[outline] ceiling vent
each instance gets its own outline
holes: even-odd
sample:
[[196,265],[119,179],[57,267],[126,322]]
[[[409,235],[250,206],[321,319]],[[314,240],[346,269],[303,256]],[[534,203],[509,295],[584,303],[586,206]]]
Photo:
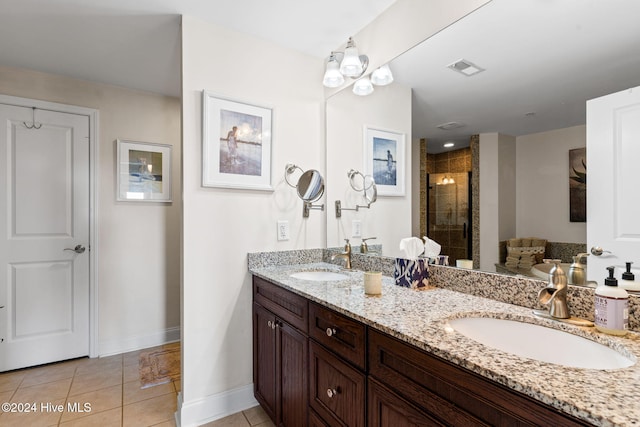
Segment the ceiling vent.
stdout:
[[457,122],[448,122],[438,125],[437,124],[437,128],[444,130],[450,130],[462,127],[464,127],[464,124]]
[[485,70],[484,69],[464,59],[461,59],[447,66],[447,67],[462,74],[466,76],[472,76],[481,72]]

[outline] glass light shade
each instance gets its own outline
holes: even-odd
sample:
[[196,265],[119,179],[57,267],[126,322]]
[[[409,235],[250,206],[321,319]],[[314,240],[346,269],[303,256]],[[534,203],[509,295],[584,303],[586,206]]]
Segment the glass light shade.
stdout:
[[365,77],[356,81],[353,87],[353,93],[360,96],[365,96],[371,94],[374,90],[373,86],[369,77]]
[[393,82],[393,75],[387,63],[377,69],[372,73],[371,78],[372,83],[376,85],[381,86],[387,85]]
[[361,75],[363,71],[362,63],[359,57],[358,51],[355,46],[348,46],[345,50],[344,57],[340,65],[340,71],[344,76],[351,77],[357,77]]
[[340,73],[338,63],[335,59],[330,59],[327,65],[323,80],[323,85],[326,87],[333,88],[341,86],[344,82],[344,76]]

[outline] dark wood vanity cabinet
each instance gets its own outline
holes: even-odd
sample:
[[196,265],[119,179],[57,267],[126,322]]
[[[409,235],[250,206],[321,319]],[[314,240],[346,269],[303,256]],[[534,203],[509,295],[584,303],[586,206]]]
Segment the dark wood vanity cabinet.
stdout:
[[328,425],[337,426],[364,427],[366,423],[366,345],[367,328],[363,324],[318,304],[309,302],[309,333],[310,339],[309,362],[310,376],[309,405]]
[[[384,384],[388,389],[385,397],[378,398],[383,403],[378,403],[371,395],[373,389],[369,388],[369,426],[421,425],[432,425],[416,423],[416,408],[427,416],[439,422],[434,425],[467,426],[584,426],[591,425],[563,414],[524,395],[515,392],[503,386],[378,331],[370,329],[368,342],[369,348],[369,373],[375,384]],[[401,408],[397,403],[392,405],[391,400],[399,400],[408,405],[406,411],[406,424],[401,422],[388,424],[378,420],[388,417],[402,418],[403,411],[390,412],[386,407]]]
[[[308,338],[306,334],[307,316],[307,300],[301,297],[258,278],[254,278],[253,331],[254,354],[253,363],[254,395],[277,426],[294,427],[307,425],[308,407],[307,391],[308,387]],[[290,322],[298,325],[301,329],[293,326]]]
[[589,426],[544,404],[388,335],[260,278],[254,277],[253,331],[254,353],[254,395],[278,427],[333,427],[476,426]]

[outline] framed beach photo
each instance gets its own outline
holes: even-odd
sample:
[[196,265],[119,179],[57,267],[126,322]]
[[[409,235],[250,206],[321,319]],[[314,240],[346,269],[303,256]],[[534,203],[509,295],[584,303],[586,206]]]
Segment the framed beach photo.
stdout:
[[207,187],[216,187],[273,191],[271,180],[271,140],[272,110],[269,108],[217,97],[207,91],[203,91],[203,169],[202,186]]
[[117,193],[116,197],[118,201],[159,202],[172,202],[171,177],[171,146],[167,145],[118,139],[117,144]]
[[364,133],[365,173],[374,177],[379,196],[405,196],[405,135],[402,133],[391,131],[372,128],[365,126]]

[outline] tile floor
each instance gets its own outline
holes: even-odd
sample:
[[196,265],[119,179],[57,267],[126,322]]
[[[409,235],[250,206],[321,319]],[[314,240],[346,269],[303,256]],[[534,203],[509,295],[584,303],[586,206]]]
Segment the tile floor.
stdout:
[[[101,427],[120,426],[145,427],[150,426],[167,427],[176,425],[174,415],[177,404],[177,393],[182,385],[178,381],[141,389],[139,379],[139,352],[181,345],[174,343],[159,347],[96,359],[85,358],[8,372],[0,374],[0,403],[15,403],[14,408],[18,409],[18,404],[30,403],[31,412],[13,413],[0,410],[0,427],[18,426],[23,427],[75,426],[88,427],[97,426]],[[259,406],[205,425],[209,427],[247,427],[252,426],[269,427],[274,425]],[[84,408],[84,412],[77,410],[68,410],[69,406],[77,408]],[[60,404],[64,410],[57,410]]]

